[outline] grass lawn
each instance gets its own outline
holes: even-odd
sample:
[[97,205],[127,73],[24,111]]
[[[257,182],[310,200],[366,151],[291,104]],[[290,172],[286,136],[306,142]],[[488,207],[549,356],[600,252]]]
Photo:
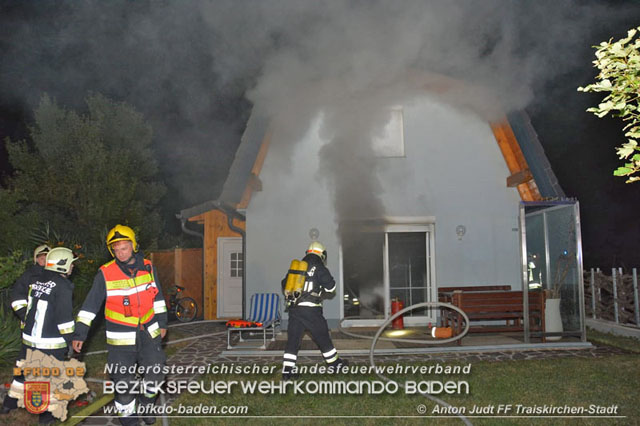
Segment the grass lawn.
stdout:
[[[618,406],[617,415],[628,416],[624,419],[501,418],[470,418],[473,424],[487,425],[500,424],[638,424],[640,420],[640,407],[638,395],[638,384],[640,380],[640,341],[590,331],[589,338],[595,343],[621,347],[635,353],[594,358],[565,358],[496,362],[473,362],[470,375],[396,375],[391,377],[398,382],[427,380],[454,381],[469,381],[469,394],[453,395],[442,393],[436,396],[457,407],[465,407],[468,415],[473,406],[493,406],[495,415],[499,404],[513,404],[513,410],[510,414],[515,415],[516,403],[527,407],[547,405],[579,407],[600,406]],[[262,417],[242,419],[242,415],[225,418],[171,418],[171,425],[218,424],[352,424],[416,424],[425,422],[441,424],[463,424],[459,419],[426,419],[417,417],[420,404],[425,406],[427,415],[439,415],[434,412],[435,403],[420,395],[406,395],[401,388],[396,394],[322,395],[296,395],[291,391],[284,395],[274,394],[244,393],[239,385],[230,394],[216,395],[183,393],[173,406],[196,406],[200,404],[211,406],[248,406],[248,416],[402,416],[402,418],[300,418],[294,419]],[[209,381],[280,381],[279,367],[273,375],[230,375],[224,376],[208,375],[201,378],[208,385]],[[377,376],[356,374],[331,376],[306,374],[299,380],[312,381],[369,381],[380,380]],[[440,365],[460,365],[452,362]]]
[[[592,404],[605,407],[614,405],[619,407],[617,414],[627,417],[620,419],[470,418],[471,423],[478,425],[511,424],[594,424],[638,424],[640,420],[640,407],[637,388],[640,381],[640,341],[591,331],[587,337],[594,343],[624,348],[628,353],[597,358],[560,358],[545,360],[490,362],[472,362],[470,374],[431,375],[403,374],[390,376],[397,381],[468,381],[470,393],[458,395],[442,393],[437,396],[455,407],[465,407],[467,416],[474,406],[493,407],[495,415],[499,404],[521,404],[528,407],[550,405],[559,406],[588,407]],[[244,419],[239,415],[223,418],[171,418],[170,425],[249,424],[271,425],[294,424],[364,424],[368,425],[463,424],[458,418],[424,418],[419,410],[424,408],[427,415],[440,415],[433,410],[438,405],[419,394],[407,396],[401,388],[395,393],[338,395],[316,394],[295,395],[291,390],[285,394],[244,393],[239,385],[235,385],[231,394],[212,395],[183,393],[172,407],[205,406],[247,406],[247,416],[258,416]],[[210,381],[221,382],[280,381],[279,363],[272,374],[250,375],[206,375],[199,378],[208,387]],[[370,383],[381,380],[373,374],[325,375],[304,374],[300,381],[357,381]],[[105,379],[103,372],[107,354],[85,356],[88,377]],[[37,417],[22,410],[16,410],[7,416],[0,417],[0,424],[37,424]],[[165,347],[169,357],[190,342]],[[6,368],[1,371],[0,378],[6,383],[11,381],[11,370]],[[170,340],[176,340],[184,337],[177,328],[170,330]],[[353,417],[324,418],[319,416],[399,416],[392,418]],[[93,383],[89,385],[100,396],[102,386]],[[99,350],[98,336],[91,343],[91,350]],[[267,416],[311,416],[303,418],[275,418]],[[80,407],[72,407],[69,416],[78,411]],[[466,365],[447,362],[443,366]],[[437,365],[432,363],[400,365]]]

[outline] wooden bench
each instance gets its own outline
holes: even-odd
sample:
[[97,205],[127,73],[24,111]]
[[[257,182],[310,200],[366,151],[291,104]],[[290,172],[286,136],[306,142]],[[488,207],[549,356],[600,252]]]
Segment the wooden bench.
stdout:
[[438,293],[452,293],[455,291],[469,291],[473,292],[488,291],[511,291],[511,285],[485,285],[483,286],[466,286],[446,287],[442,287],[438,288]]
[[[438,288],[438,301],[451,304],[454,291],[475,292],[498,291],[511,291],[511,285],[482,285],[480,286],[464,286],[442,287]],[[455,314],[455,311],[448,309],[442,309],[441,312],[442,324],[447,324],[450,320],[448,316]]]
[[[451,303],[465,312],[469,318],[470,324],[469,332],[501,332],[524,331],[523,291],[496,291],[474,292],[455,290],[451,298]],[[544,316],[545,300],[543,291],[530,291],[528,295],[529,311],[529,323],[531,331],[540,331],[544,333]],[[455,335],[461,333],[464,327],[462,316],[455,313],[443,315],[444,326],[452,326]],[[481,321],[504,321],[504,324],[472,325]]]

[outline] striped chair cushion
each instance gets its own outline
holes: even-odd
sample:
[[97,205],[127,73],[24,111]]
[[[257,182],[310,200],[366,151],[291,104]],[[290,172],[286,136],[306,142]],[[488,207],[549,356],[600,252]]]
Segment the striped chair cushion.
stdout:
[[250,307],[247,320],[256,322],[260,322],[266,325],[276,320],[280,320],[280,302],[279,304],[280,296],[276,293],[259,293],[251,296]]

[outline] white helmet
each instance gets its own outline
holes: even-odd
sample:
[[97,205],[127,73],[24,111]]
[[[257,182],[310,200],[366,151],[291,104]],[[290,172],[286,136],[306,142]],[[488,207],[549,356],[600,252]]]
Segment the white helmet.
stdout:
[[47,254],[51,249],[48,245],[44,244],[39,246],[34,250],[33,257],[34,265],[35,263],[36,265],[38,256],[43,254]]
[[68,274],[71,269],[73,263],[77,258],[70,249],[63,247],[56,247],[47,254],[45,267],[43,268],[45,269],[65,274]]
[[309,246],[306,252],[306,254],[314,254],[320,257],[325,264],[326,264],[327,254],[327,252],[324,246],[324,245],[317,241],[313,241]]

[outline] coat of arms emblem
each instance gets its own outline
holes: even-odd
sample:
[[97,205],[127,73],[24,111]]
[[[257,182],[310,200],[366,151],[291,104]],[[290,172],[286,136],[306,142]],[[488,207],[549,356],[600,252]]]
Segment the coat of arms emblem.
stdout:
[[37,414],[45,412],[49,405],[50,399],[50,382],[24,382],[24,403],[25,407],[30,413]]

